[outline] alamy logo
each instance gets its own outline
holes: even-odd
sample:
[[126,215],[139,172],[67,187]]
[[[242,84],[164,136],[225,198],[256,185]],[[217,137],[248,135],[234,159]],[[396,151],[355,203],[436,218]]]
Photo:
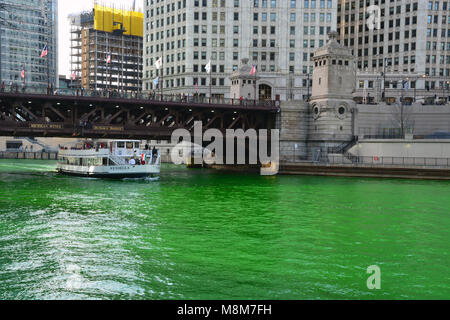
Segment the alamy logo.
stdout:
[[[221,165],[255,165],[259,163],[266,167],[269,165],[275,165],[275,171],[278,171],[280,132],[278,129],[268,130],[258,130],[250,129],[246,131],[241,129],[237,130],[226,130],[225,136],[219,129],[209,129],[204,132],[202,122],[194,122],[194,142],[192,143],[192,139],[191,132],[185,129],[179,129],[174,131],[172,135],[172,144],[175,145],[171,154],[171,159],[174,164],[180,164],[185,163],[186,159],[197,165],[203,163]],[[203,147],[205,142],[207,143],[211,142],[207,147]]]
[[367,267],[367,274],[371,274],[371,275],[367,280],[367,287],[370,291],[375,289],[380,290],[381,288],[381,270],[378,266],[374,265]]
[[380,30],[381,28],[381,8],[376,5],[372,5],[367,8],[366,12],[369,16],[367,20],[367,26],[369,30],[373,30],[375,29]]

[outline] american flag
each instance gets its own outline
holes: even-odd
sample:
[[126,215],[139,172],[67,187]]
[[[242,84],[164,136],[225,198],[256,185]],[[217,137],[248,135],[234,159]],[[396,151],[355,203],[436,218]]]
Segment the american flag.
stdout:
[[25,71],[23,66],[22,65],[21,78],[24,79],[25,77]]
[[48,55],[48,47],[49,46],[45,45],[42,51],[40,58],[42,58]]
[[256,73],[256,65],[253,65],[253,66],[250,72],[250,75],[255,75]]
[[163,62],[162,56],[160,59],[159,59],[155,62],[155,66],[158,70],[161,69]]
[[209,74],[211,73],[211,59],[209,62],[205,67],[205,71]]
[[106,63],[109,63],[107,64],[111,63],[111,54],[109,54],[107,58]]
[[72,80],[76,81],[74,80],[76,80],[76,75],[74,71],[72,74]]

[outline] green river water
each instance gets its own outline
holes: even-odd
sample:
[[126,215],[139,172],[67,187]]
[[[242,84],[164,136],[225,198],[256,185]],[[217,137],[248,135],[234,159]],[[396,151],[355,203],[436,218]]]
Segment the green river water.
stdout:
[[[159,181],[130,180],[126,181],[97,180],[60,176],[54,173],[56,163],[49,161],[0,160],[0,299],[446,299],[450,297],[450,182],[287,176],[269,177],[241,174],[228,174],[205,170],[192,170],[170,165],[164,166]],[[367,268],[372,265],[381,267],[381,290],[367,289]]]

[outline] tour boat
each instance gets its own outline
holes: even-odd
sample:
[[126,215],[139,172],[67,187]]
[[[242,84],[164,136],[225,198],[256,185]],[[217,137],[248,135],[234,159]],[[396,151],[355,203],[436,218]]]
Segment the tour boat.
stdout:
[[96,178],[110,178],[114,179],[154,177],[160,175],[161,159],[160,154],[155,150],[142,150],[139,140],[115,140],[107,142],[83,142],[71,147],[63,147],[59,149],[57,169],[59,173],[67,175]]
[[262,176],[274,176],[278,174],[279,172],[279,163],[274,161],[271,162],[267,164],[263,164],[261,165],[260,174]]

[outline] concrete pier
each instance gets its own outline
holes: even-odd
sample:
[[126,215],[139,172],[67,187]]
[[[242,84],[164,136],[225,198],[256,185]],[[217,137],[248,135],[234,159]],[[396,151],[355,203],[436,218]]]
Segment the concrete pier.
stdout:
[[58,154],[57,152],[21,152],[5,151],[1,151],[0,154],[0,159],[24,159],[45,160],[57,160]]
[[280,174],[285,175],[302,175],[321,176],[360,177],[383,178],[417,179],[436,180],[450,180],[450,167],[438,167],[391,165],[376,166],[368,165],[341,164],[337,165],[333,164],[316,164],[309,162],[305,162],[303,163],[297,163],[283,164],[280,170]]

